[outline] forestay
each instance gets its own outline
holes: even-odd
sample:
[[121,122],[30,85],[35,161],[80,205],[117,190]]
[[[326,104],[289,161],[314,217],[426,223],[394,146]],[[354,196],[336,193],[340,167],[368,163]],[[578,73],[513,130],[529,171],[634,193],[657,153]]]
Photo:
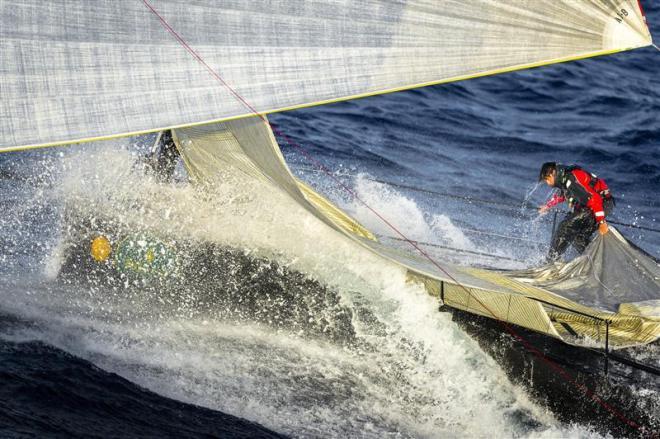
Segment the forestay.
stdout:
[[85,141],[243,117],[257,112],[265,113],[431,84],[457,80],[620,51],[651,44],[651,38],[637,0],[396,0],[239,0],[216,2],[181,0],[152,0],[154,9],[244,101],[233,94],[180,44],[142,0],[89,1],[85,0],[0,0],[0,151]]

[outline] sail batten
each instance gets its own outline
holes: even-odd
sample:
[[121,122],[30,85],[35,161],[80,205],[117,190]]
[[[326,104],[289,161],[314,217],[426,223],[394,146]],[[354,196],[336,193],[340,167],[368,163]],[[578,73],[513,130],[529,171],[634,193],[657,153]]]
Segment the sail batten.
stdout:
[[250,105],[242,103],[165,30],[157,18],[140,1],[128,0],[109,2],[0,0],[0,22],[13,24],[0,28],[0,152],[132,135],[170,128],[233,120],[258,113],[265,114],[454,81],[612,53],[651,44],[651,38],[636,0],[520,0],[514,3],[504,0],[476,0],[471,2],[410,0],[389,3],[369,0],[352,1],[270,0],[228,1],[213,6],[180,0],[163,0],[153,3],[161,15],[222,79]]

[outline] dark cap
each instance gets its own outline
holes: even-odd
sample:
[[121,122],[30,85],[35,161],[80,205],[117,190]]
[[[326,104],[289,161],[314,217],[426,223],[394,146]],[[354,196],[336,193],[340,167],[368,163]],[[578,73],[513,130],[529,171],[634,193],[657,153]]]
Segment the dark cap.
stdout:
[[539,181],[543,181],[546,177],[550,175],[556,170],[557,166],[556,162],[546,162],[542,165],[539,176]]

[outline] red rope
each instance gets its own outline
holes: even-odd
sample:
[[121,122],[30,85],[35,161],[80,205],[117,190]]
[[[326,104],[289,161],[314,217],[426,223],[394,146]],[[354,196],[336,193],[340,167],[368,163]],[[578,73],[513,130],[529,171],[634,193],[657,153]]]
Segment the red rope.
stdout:
[[429,261],[455,283],[462,288],[503,326],[505,330],[524,345],[526,349],[544,361],[562,377],[581,391],[586,396],[598,404],[627,425],[641,432],[646,432],[646,429],[623,415],[586,386],[577,382],[568,371],[547,357],[518,333],[507,323],[496,318],[495,314],[463,285],[413,241],[361,198],[350,188],[335,176],[330,170],[298,144],[270,123],[264,115],[260,113],[239,94],[211,67],[205,61],[169,24],[155,9],[147,0],[142,0],[145,5],[158,19],[166,30],[202,65],[207,69],[212,76],[231,92],[233,96],[245,106],[249,111],[267,124],[275,134],[282,138],[291,146],[295,148],[310,162],[316,166],[363,205]]

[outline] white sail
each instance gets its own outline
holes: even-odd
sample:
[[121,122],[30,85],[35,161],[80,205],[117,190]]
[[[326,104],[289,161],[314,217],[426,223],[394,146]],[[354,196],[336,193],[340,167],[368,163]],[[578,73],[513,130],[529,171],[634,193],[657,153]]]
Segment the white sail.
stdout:
[[158,16],[139,0],[90,1],[84,0],[0,0],[0,151],[84,141],[239,118],[256,112],[265,113],[547,64],[620,51],[652,43],[638,0],[405,0],[387,2],[372,0],[244,0],[204,2],[185,0],[151,0],[155,10],[208,65],[249,105],[239,99],[166,30]]

